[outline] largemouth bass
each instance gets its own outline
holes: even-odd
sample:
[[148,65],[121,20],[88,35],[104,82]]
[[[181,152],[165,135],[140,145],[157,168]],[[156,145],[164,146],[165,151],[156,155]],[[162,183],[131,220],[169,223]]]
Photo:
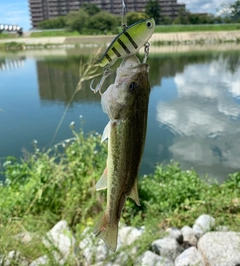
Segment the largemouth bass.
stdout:
[[123,59],[121,64],[117,71],[117,75],[114,84],[110,85],[106,91],[102,95],[101,99],[103,111],[107,113],[110,120],[104,131],[102,140],[108,139],[108,151],[107,166],[100,179],[96,185],[96,189],[99,190],[107,188],[107,206],[103,215],[96,225],[94,231],[95,235],[103,239],[110,250],[115,251],[117,246],[118,225],[125,202],[128,197],[132,198],[136,204],[140,206],[137,183],[137,178],[143,152],[145,141],[147,121],[148,107],[150,88],[148,78],[148,73],[149,67],[147,63],[141,64],[139,60],[134,54]]
[[149,40],[153,33],[155,29],[155,22],[153,18],[149,19],[141,20],[127,27],[118,35],[116,37],[109,46],[99,61],[100,66],[103,67],[113,65],[118,58],[122,58],[135,53]]

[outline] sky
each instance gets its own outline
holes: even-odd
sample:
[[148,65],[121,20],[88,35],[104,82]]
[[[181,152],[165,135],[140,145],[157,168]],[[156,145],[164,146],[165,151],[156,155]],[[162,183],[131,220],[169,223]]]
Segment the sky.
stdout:
[[[14,24],[18,25],[22,27],[24,31],[28,31],[31,27],[30,15],[29,11],[28,0],[0,0],[0,24]],[[213,14],[217,13],[217,10],[221,8],[222,3],[228,4],[234,2],[234,0],[178,0],[177,3],[185,3],[187,9],[191,12],[196,12],[213,13]]]

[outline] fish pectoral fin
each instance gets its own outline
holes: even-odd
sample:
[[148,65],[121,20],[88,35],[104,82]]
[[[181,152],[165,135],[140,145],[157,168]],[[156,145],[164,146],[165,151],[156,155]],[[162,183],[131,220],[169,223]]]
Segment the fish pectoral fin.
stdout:
[[100,190],[108,188],[107,187],[107,166],[104,170],[102,175],[96,184],[96,190]]
[[118,222],[113,226],[109,226],[107,215],[104,213],[103,215],[97,223],[95,227],[93,232],[94,234],[102,239],[110,250],[114,252],[115,250],[116,252],[117,245],[118,227]]
[[134,185],[128,197],[129,197],[134,200],[137,205],[140,206],[141,206],[138,193],[138,186],[137,177],[134,184]]
[[110,120],[106,126],[105,126],[101,140],[101,142],[102,142],[109,138],[110,130]]

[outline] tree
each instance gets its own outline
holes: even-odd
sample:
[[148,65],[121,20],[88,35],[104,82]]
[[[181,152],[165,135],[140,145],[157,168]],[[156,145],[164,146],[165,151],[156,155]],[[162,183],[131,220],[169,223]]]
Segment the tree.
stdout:
[[82,6],[82,9],[90,16],[92,16],[100,12],[101,10],[99,7],[94,4],[86,3],[85,2]]
[[45,20],[39,23],[38,26],[39,28],[44,29],[54,29],[65,28],[66,24],[66,17],[61,16],[59,17],[54,18],[47,20]]
[[134,12],[135,11],[127,13],[126,18],[127,24],[130,25],[131,25],[140,20],[147,19],[148,15],[147,17],[146,13]]
[[75,30],[79,32],[80,33],[84,32],[83,31],[86,27],[87,21],[89,17],[87,13],[81,9],[78,11],[72,11],[67,14],[66,20],[66,24],[69,29],[75,31]]
[[89,18],[89,20],[87,26],[88,30],[96,32],[101,32],[112,31],[116,29],[117,24],[117,20],[116,16],[115,16],[110,13],[105,11],[102,11],[98,13]]
[[240,17],[240,0],[237,0],[236,2],[230,5],[231,11],[231,13],[232,19],[236,20],[234,19],[239,19]]
[[160,22],[160,14],[161,8],[159,4],[158,0],[149,0],[149,3],[148,1],[145,7],[145,12],[150,18],[154,18],[156,24],[159,24]]

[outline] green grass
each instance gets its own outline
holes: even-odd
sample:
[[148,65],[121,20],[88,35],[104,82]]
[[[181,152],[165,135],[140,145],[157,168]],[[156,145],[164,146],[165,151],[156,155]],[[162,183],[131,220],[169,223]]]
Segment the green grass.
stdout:
[[159,26],[161,25],[156,26],[155,33],[164,33],[183,32],[192,32],[211,31],[225,31],[240,30],[240,24],[218,24],[216,25],[173,25]]
[[80,34],[76,31],[70,32],[72,31],[67,31],[61,30],[63,31],[49,31],[35,32],[31,33],[30,37],[52,37],[69,36],[80,36]]
[[[95,191],[95,185],[105,167],[107,155],[107,145],[100,143],[101,135],[94,133],[86,137],[81,129],[79,133],[73,129],[73,138],[63,142],[45,151],[39,151],[36,141],[34,145],[34,153],[25,152],[21,160],[11,157],[7,158],[2,167],[6,181],[5,185],[0,186],[0,244],[0,254],[6,254],[11,250],[19,250],[30,261],[49,252],[41,243],[41,237],[56,223],[62,219],[67,220],[79,243],[82,231],[88,226],[93,226],[105,207],[106,201],[106,191]],[[146,232],[141,243],[141,252],[148,248],[150,243],[159,236],[159,232],[167,227],[172,226],[180,228],[184,225],[192,225],[199,215],[205,213],[212,215],[216,220],[216,225],[227,225],[230,229],[240,231],[240,172],[231,175],[227,181],[220,185],[212,180],[206,182],[200,178],[194,169],[183,171],[179,165],[174,162],[166,166],[158,165],[154,173],[143,177],[139,183],[139,192],[141,203],[141,207],[136,206],[132,200],[127,200],[121,219],[122,223],[132,226],[145,226]],[[29,244],[18,243],[14,237],[8,237],[28,231],[36,234],[36,238]]]
[[18,38],[18,35],[16,34],[2,33],[0,33],[0,39],[7,39]]

